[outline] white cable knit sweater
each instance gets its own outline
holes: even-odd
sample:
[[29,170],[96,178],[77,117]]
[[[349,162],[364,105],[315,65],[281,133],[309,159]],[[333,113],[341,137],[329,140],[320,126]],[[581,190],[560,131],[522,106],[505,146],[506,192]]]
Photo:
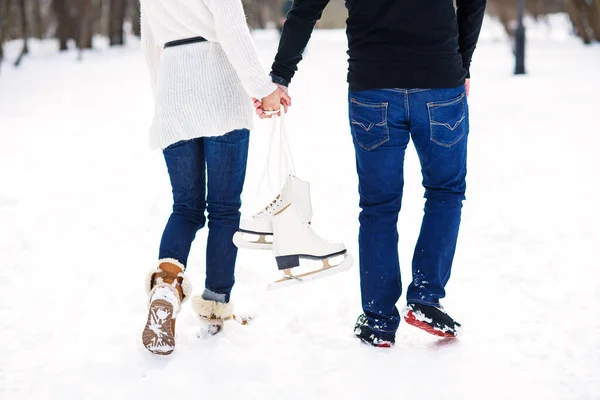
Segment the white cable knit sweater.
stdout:
[[[236,129],[253,129],[253,109],[251,97],[262,99],[278,88],[271,81],[261,64],[247,25],[241,0],[141,0],[141,26],[142,52],[150,70],[151,82],[155,98],[155,113],[150,132],[150,141],[153,148],[164,148],[178,141],[207,136],[219,136]],[[165,42],[188,38],[201,36],[209,41],[163,49]]]

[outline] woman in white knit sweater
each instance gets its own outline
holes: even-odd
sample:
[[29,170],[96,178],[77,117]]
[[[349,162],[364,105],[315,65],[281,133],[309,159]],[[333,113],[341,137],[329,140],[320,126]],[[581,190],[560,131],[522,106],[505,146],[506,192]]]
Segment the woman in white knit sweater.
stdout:
[[282,103],[286,108],[290,101],[286,93],[273,84],[261,65],[246,22],[241,0],[141,0],[142,52],[149,68],[155,101],[155,112],[150,134],[152,148],[162,149],[171,181],[174,202],[173,211],[165,228],[160,245],[158,267],[149,276],[147,283],[150,298],[148,319],[142,338],[147,349],[158,354],[169,354],[174,350],[175,320],[182,303],[190,297],[191,286],[184,274],[191,245],[197,231],[205,225],[207,210],[209,231],[206,253],[206,277],[204,293],[192,299],[192,307],[201,319],[205,320],[213,333],[220,331],[224,320],[232,316],[230,300],[237,250],[231,239],[239,226],[242,188],[245,178],[249,136],[254,121],[252,99],[262,99],[262,109],[277,111]]

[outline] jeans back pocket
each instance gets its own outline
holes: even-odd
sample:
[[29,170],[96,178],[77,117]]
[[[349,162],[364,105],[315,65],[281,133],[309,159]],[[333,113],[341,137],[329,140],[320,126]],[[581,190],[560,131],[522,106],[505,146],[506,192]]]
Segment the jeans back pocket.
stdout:
[[465,99],[464,93],[456,98],[447,101],[435,102],[431,102],[427,103],[430,125],[430,137],[432,141],[439,145],[446,147],[451,147],[460,141],[467,132],[467,123],[465,120],[467,117]]
[[376,103],[360,102],[353,98],[350,100],[350,111],[351,129],[355,142],[362,148],[368,151],[372,150],[376,148],[389,140],[389,130],[387,121],[388,107],[388,102]]

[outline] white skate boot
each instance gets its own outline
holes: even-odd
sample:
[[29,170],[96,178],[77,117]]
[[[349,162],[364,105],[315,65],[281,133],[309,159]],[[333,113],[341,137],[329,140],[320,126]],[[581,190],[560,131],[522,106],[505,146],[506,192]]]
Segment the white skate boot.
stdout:
[[[347,270],[352,266],[353,260],[342,243],[333,242],[324,240],[314,233],[310,225],[303,219],[302,214],[295,203],[291,203],[275,214],[272,220],[274,236],[273,249],[279,269],[284,271],[284,277],[269,286],[274,288],[318,278]],[[323,264],[321,268],[296,275],[292,274],[291,269],[300,266],[300,258],[305,259],[320,260]],[[330,260],[339,256],[343,256],[343,261],[335,265],[330,264]]]
[[[239,248],[259,249],[270,250],[273,246],[272,240],[268,240],[273,234],[272,220],[273,215],[292,203],[296,204],[298,210],[303,219],[309,223],[312,219],[312,207],[310,195],[310,187],[309,183],[298,178],[290,174],[280,193],[271,203],[262,210],[254,215],[249,219],[241,219],[239,231],[234,235],[233,240],[234,244]],[[254,241],[247,240],[244,236],[246,234],[258,236],[258,239]]]

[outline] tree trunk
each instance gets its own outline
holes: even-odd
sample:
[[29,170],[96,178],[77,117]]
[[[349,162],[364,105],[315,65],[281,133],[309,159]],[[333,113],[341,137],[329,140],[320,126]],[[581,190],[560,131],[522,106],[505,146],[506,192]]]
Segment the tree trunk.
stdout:
[[71,11],[67,0],[53,0],[52,7],[58,23],[56,35],[59,40],[59,47],[60,51],[64,51],[68,50],[68,40],[71,38],[75,38],[75,34],[76,26],[74,26],[74,22],[75,22],[71,16]]
[[77,46],[80,51],[84,49],[92,49],[93,27],[93,0],[78,0],[78,14],[79,26],[78,31]]
[[120,45],[124,45],[124,23],[126,8],[126,0],[110,0],[109,25],[109,42],[111,46]]
[[21,28],[22,29],[23,45],[21,52],[14,65],[17,67],[20,65],[24,56],[29,53],[28,44],[28,38],[29,34],[28,29],[28,22],[27,15],[26,0],[20,0],[19,4],[20,8]]
[[600,0],[595,0],[597,1],[592,1],[592,3],[588,5],[588,15],[589,23],[596,41],[600,41]]
[[568,5],[567,9],[572,23],[576,27],[578,36],[583,40],[584,44],[591,44],[591,39],[588,34],[582,17],[582,6],[585,5],[585,0],[568,0]]
[[33,15],[35,24],[35,37],[41,41],[44,37],[45,31],[44,29],[41,8],[41,0],[33,0]]
[[8,14],[10,9],[10,5],[11,1],[9,0],[0,0],[0,65],[4,58],[3,47],[6,35],[7,24],[8,18]]
[[247,21],[250,27],[254,29],[264,28],[264,22],[262,10],[262,6],[258,0],[243,0],[244,7],[247,17]]
[[133,1],[132,10],[132,17],[131,15],[132,28],[133,34],[138,37],[142,36],[141,35],[141,31],[140,10],[140,2],[139,0],[135,0]]

